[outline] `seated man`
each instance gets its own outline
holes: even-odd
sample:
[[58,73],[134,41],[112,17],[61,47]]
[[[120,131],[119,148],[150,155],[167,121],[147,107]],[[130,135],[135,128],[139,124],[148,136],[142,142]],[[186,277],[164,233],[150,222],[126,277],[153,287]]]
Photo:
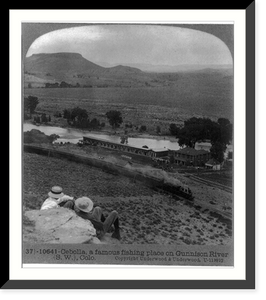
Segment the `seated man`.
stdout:
[[74,205],[74,198],[66,195],[63,192],[62,188],[59,186],[54,186],[48,194],[49,197],[44,201],[41,207],[41,210],[44,210],[54,208],[63,207],[71,209],[73,209]]
[[119,223],[118,214],[115,210],[110,213],[107,218],[105,218],[100,207],[95,207],[93,210],[93,203],[91,199],[87,197],[82,197],[75,200],[75,202],[74,209],[78,216],[82,217],[83,219],[87,219],[91,221],[95,228],[100,233],[99,237],[102,237],[111,227],[113,224],[115,229],[112,235],[112,237],[117,239],[120,240],[120,234]]

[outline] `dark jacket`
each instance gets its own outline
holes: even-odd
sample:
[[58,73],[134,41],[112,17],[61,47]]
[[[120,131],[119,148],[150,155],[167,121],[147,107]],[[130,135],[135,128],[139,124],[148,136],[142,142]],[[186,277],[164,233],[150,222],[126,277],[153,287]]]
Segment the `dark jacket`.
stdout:
[[91,214],[90,213],[86,213],[79,210],[80,211],[76,210],[75,210],[77,215],[82,218],[91,221],[91,222],[95,228],[97,230],[98,230],[102,231],[103,229],[103,223],[92,218]]

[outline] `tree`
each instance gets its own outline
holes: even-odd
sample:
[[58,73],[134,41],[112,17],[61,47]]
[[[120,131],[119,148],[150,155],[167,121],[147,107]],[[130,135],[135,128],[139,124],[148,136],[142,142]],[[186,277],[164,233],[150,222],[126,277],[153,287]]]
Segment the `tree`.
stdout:
[[72,118],[71,117],[71,110],[64,109],[63,114],[63,118],[68,119]]
[[63,117],[62,116],[62,114],[58,111],[57,110],[54,114],[54,117],[59,118]]
[[84,118],[86,121],[88,118],[88,114],[86,110],[79,107],[75,107],[71,112],[71,120],[75,120],[77,123],[78,124],[82,124],[80,123],[84,122]]
[[41,118],[41,122],[43,123],[47,123],[48,120],[47,119],[46,114],[42,113]]
[[179,133],[179,127],[177,127],[177,125],[173,123],[171,123],[169,127],[170,134],[174,136],[177,136]]
[[[217,122],[211,120],[207,118],[198,118],[194,117],[189,119],[184,122],[184,126],[179,130],[177,136],[179,139],[179,145],[184,146],[195,147],[196,142],[204,140],[210,140],[212,145],[216,143],[220,143],[225,145],[229,144],[232,137],[232,125],[229,120],[224,118],[220,118]],[[172,125],[172,131],[174,128]]]
[[217,122],[219,124],[220,128],[220,140],[222,143],[229,144],[232,139],[233,133],[233,127],[229,120],[224,118],[219,118]]
[[189,130],[187,128],[183,128],[179,131],[178,138],[178,143],[180,147],[184,147],[185,146],[193,148],[195,147],[196,140],[195,137],[190,136]]
[[178,135],[177,133],[178,142],[181,147],[184,146],[195,148],[195,146],[198,141],[203,139],[203,136],[201,128],[195,124],[192,125],[186,126],[185,126],[179,130]]
[[100,127],[100,123],[99,120],[98,120],[95,118],[91,120],[90,125],[91,128],[96,129],[99,127]]
[[127,124],[129,123],[125,124],[125,128],[132,128],[133,126],[131,123]]
[[106,117],[107,117],[110,124],[114,129],[119,127],[123,122],[122,115],[121,117],[121,112],[116,110],[111,110],[106,113]]
[[148,128],[144,125],[141,125],[139,129],[140,132],[145,132],[147,129]]
[[72,86],[68,83],[64,81],[62,81],[59,86],[61,87],[59,88],[68,88]]
[[220,142],[216,142],[213,144],[212,145],[210,149],[211,156],[219,162],[223,162],[224,158],[224,153],[226,149],[226,145]]
[[64,110],[64,117],[67,118],[69,124],[74,126],[82,128],[86,128],[90,126],[89,125],[88,114],[86,110],[79,107],[75,107],[74,109],[70,110]]
[[228,119],[224,118],[219,118],[217,121],[218,124],[222,126],[226,126],[230,125],[230,121]]
[[41,123],[41,120],[39,115],[37,115],[36,118],[36,123]]
[[25,109],[29,111],[30,115],[30,119],[31,118],[31,114],[33,114],[39,102],[38,99],[38,97],[33,96],[29,96],[26,98],[24,98],[24,105]]

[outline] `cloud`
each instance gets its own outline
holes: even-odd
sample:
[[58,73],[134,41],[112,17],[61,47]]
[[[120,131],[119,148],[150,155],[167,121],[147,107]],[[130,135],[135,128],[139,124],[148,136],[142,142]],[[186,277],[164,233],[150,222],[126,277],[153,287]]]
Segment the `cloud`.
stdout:
[[76,52],[81,54],[90,61],[102,61],[110,63],[138,63],[161,64],[175,65],[180,64],[193,64],[197,63],[206,64],[231,64],[232,60],[230,52],[226,45],[216,37],[207,33],[195,30],[170,26],[129,24],[126,25],[114,24],[108,25],[95,25],[76,27],[58,30],[45,34],[34,41],[27,54],[27,57],[35,53],[72,52]]

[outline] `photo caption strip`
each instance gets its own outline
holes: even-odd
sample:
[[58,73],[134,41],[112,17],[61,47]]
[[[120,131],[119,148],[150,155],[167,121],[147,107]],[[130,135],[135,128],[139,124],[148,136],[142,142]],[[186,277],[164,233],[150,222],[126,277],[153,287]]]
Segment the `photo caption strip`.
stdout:
[[57,245],[53,244],[34,244],[24,243],[23,250],[23,264],[35,264],[39,263],[46,264],[104,264],[127,265],[169,265],[192,266],[233,266],[234,262],[233,247],[223,246],[206,246],[202,247],[196,246],[185,246],[177,245],[164,247],[160,245],[102,245],[82,244],[78,245],[72,244]]

